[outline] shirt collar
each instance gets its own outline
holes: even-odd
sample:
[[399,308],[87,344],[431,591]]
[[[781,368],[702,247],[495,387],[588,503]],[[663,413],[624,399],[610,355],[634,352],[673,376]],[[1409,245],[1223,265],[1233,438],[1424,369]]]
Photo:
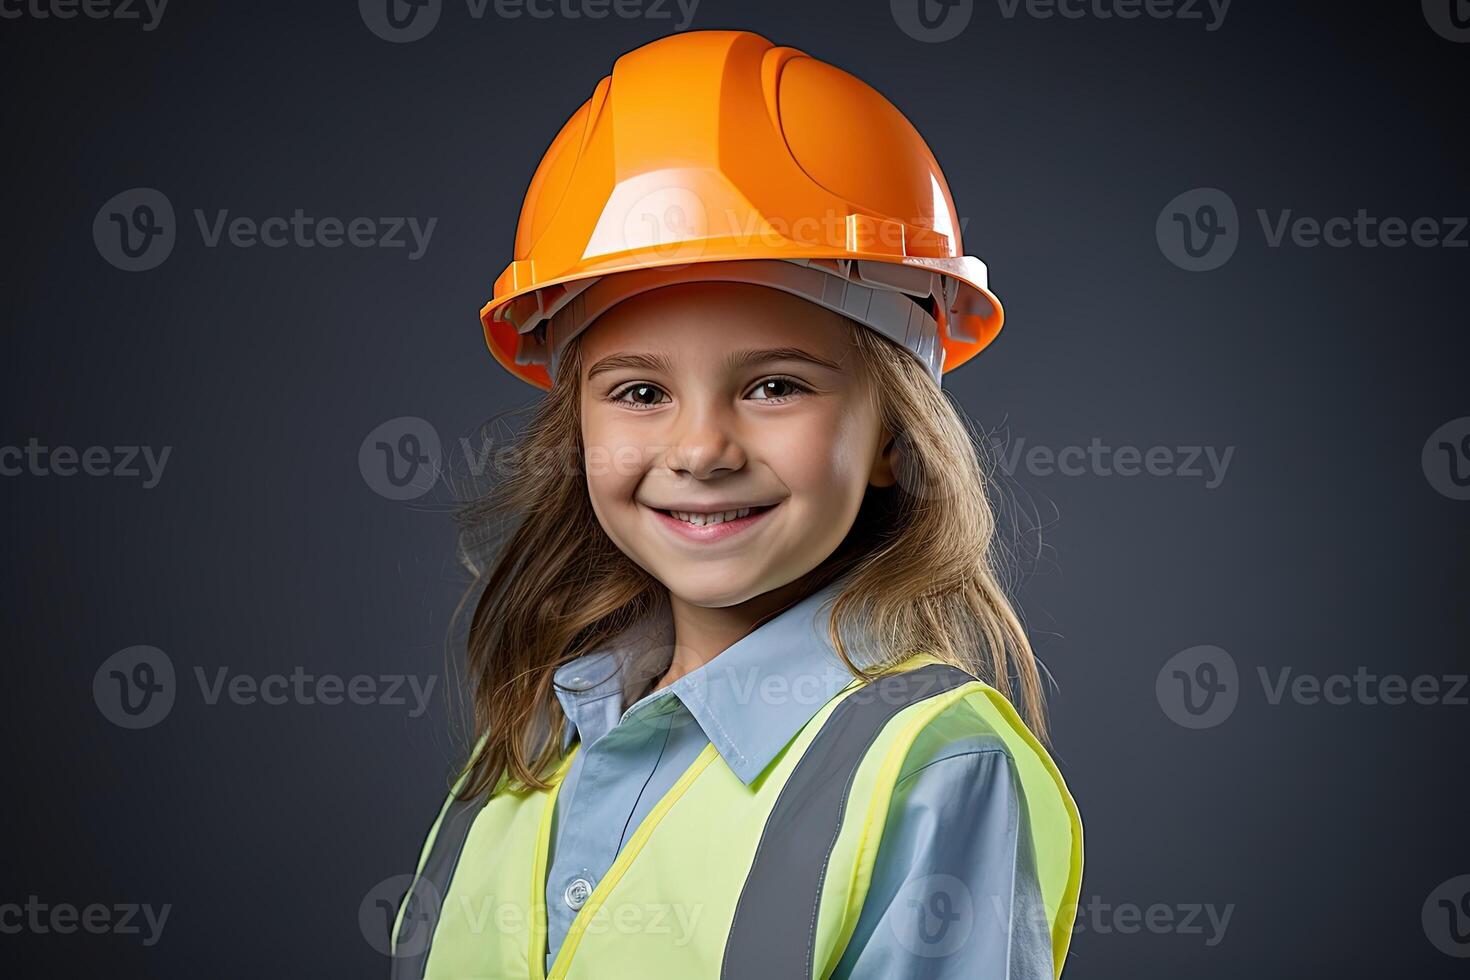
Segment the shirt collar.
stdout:
[[[830,605],[844,587],[844,575],[767,620],[708,662],[627,709],[641,709],[646,703],[674,696],[693,716],[730,769],[747,785],[755,779],[823,705],[854,680],[827,637]],[[669,664],[673,640],[672,615],[666,600],[649,616],[598,649],[556,669],[554,689],[567,719],[563,734],[563,751],[578,733],[590,744],[622,720],[624,698]],[[877,662],[860,640],[843,637],[856,664]]]

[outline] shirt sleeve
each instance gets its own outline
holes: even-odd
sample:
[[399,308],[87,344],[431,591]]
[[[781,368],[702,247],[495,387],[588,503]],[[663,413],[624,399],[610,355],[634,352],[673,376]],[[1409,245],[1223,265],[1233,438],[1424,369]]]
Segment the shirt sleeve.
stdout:
[[1049,923],[1041,896],[1023,794],[1010,757],[994,735],[973,735],[950,742],[929,758],[909,761],[896,785],[868,893],[857,926],[833,975],[838,980],[1054,980]]

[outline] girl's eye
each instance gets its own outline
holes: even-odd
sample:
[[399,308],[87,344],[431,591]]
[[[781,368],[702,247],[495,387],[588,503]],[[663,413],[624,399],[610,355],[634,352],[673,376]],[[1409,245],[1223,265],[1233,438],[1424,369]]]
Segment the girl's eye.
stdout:
[[[798,394],[808,393],[809,388],[792,378],[778,376],[763,380],[746,396],[752,399],[773,402],[783,402]],[[630,407],[645,408],[655,407],[667,399],[666,392],[654,385],[643,382],[630,384],[611,395],[610,400]]]
[[[634,383],[622,389],[611,397],[612,401],[645,407],[651,407],[658,404],[657,396],[664,394],[662,390],[653,385],[646,383]],[[630,394],[634,396],[630,401],[625,396]]]
[[795,394],[806,393],[809,389],[795,380],[787,377],[772,377],[762,381],[752,390],[751,395],[755,400],[782,401],[789,398]]

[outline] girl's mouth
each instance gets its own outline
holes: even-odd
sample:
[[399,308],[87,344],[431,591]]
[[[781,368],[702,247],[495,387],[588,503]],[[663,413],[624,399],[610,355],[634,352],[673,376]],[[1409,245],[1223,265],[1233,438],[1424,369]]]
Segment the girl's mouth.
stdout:
[[779,504],[771,504],[715,513],[700,513],[650,508],[661,524],[688,540],[703,542],[722,540],[737,534],[756,524]]

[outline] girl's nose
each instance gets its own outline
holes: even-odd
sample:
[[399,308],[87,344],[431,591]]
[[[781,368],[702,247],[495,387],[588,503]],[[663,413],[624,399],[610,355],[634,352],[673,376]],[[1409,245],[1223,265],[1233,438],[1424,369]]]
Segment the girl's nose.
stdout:
[[732,421],[726,413],[713,408],[696,408],[684,413],[676,425],[664,464],[675,473],[703,480],[716,476],[723,472],[735,472],[745,465],[746,459],[741,443],[732,430]]

